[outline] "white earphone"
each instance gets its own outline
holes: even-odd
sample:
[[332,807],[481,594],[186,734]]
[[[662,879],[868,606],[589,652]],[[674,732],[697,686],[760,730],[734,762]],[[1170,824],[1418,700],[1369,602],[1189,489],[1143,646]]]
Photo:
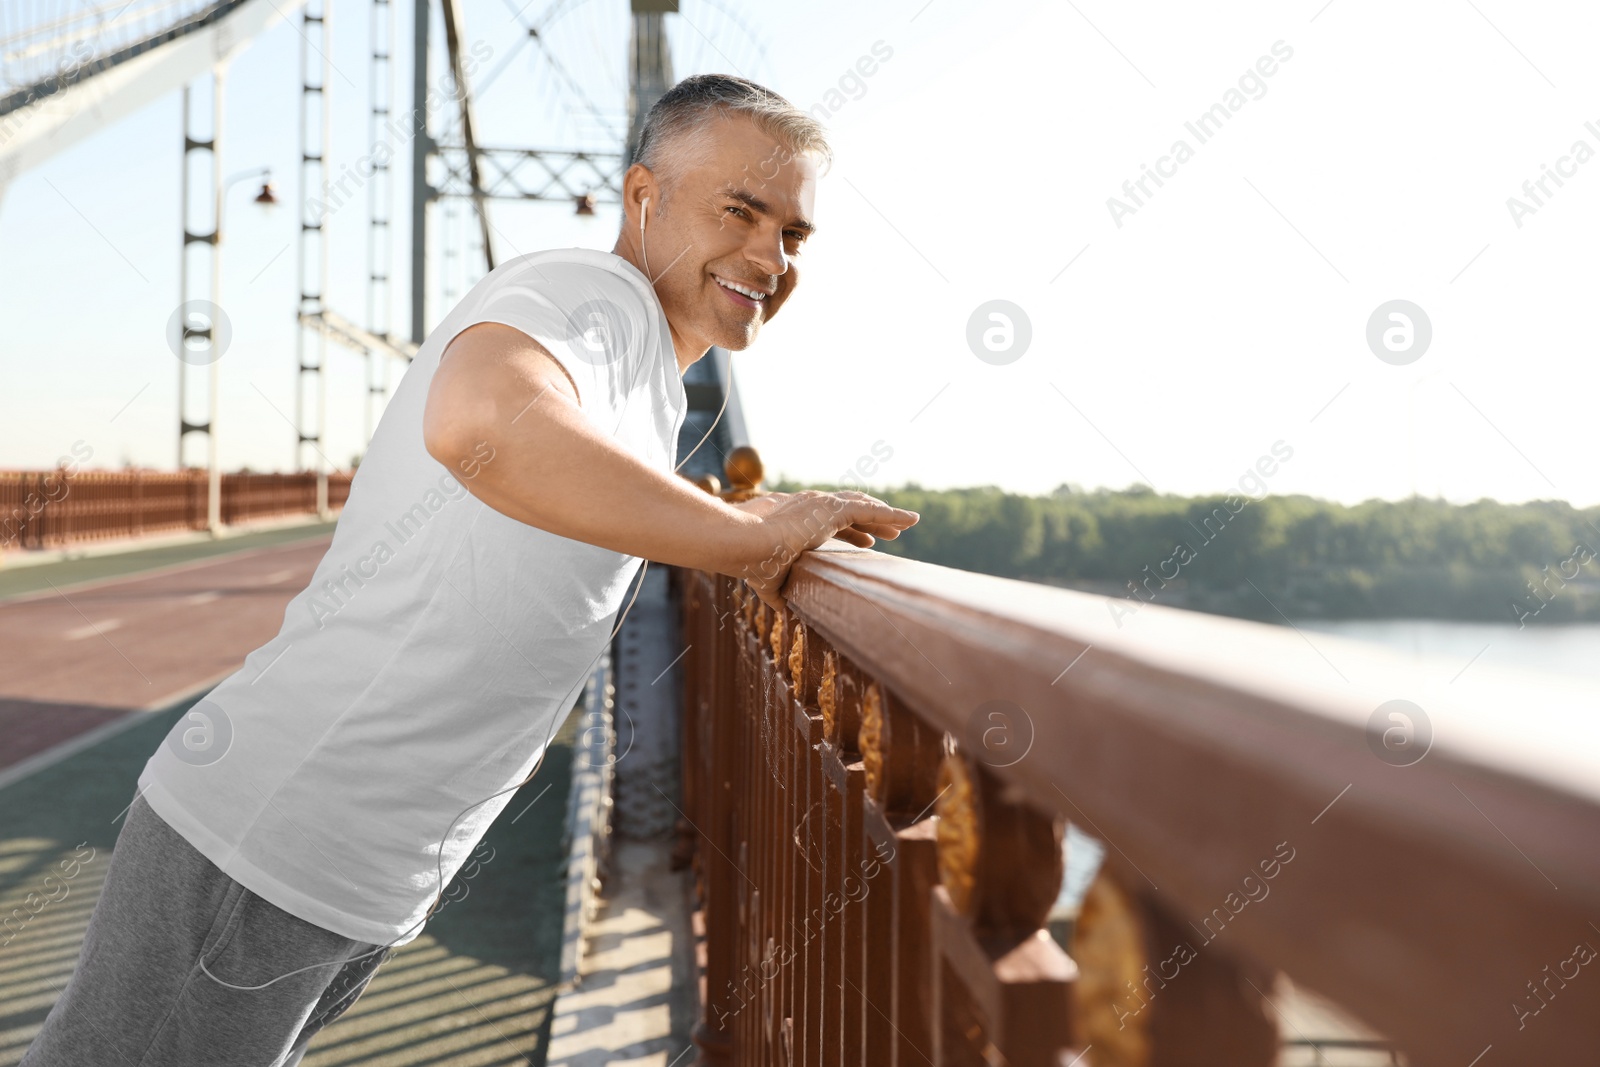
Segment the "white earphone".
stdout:
[[650,197],[645,197],[641,204],[640,243],[640,249],[646,276],[649,276],[648,260],[644,239],[646,219],[649,201]]

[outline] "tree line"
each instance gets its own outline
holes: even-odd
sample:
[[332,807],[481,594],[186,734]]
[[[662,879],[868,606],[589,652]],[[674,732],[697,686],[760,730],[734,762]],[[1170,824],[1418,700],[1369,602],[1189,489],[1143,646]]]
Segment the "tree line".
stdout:
[[[1345,505],[1305,496],[1174,496],[1144,488],[1085,490],[1065,485],[1046,496],[1017,495],[992,487],[934,490],[912,485],[876,492],[887,502],[920,512],[922,521],[897,540],[879,542],[884,552],[962,569],[1237,616],[1276,621],[1280,610],[1291,617],[1361,618],[1406,617],[1518,622],[1526,625],[1600,618],[1600,508],[1580,509],[1560,500],[1507,504],[1486,499],[1463,505],[1423,497]],[[803,487],[780,482],[779,491]]]

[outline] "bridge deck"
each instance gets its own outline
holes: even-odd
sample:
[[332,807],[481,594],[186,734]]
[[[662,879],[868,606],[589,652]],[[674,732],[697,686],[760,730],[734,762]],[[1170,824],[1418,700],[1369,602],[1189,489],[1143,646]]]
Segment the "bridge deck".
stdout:
[[[126,808],[145,759],[192,702],[278,628],[286,602],[300,589],[328,544],[326,526],[148,551],[12,569],[0,574],[0,645],[5,663],[0,696],[0,916],[13,914],[57,862],[85,842],[95,854],[59,899],[0,935],[0,1067],[17,1063],[69,977]],[[304,1062],[307,1067],[353,1064],[543,1065],[561,938],[564,809],[576,715],[554,741],[538,778],[520,792],[485,840],[494,857],[430,921],[423,934],[394,954],[347,1016],[319,1036]],[[76,751],[54,760],[39,753],[76,737]]]
[[[329,543],[328,527],[319,525],[252,535],[235,542],[207,542],[17,568],[0,573],[0,644],[8,667],[0,681],[0,772],[89,730],[142,711],[165,707],[200,687],[208,687],[236,668],[245,655],[278,632],[286,602],[304,586]],[[231,546],[227,555],[200,555],[213,546]]]

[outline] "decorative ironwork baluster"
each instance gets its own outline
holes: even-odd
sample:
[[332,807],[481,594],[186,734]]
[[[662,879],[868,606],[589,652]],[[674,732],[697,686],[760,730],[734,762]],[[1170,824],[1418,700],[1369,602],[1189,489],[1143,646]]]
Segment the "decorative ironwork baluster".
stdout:
[[1194,1067],[1216,1063],[1262,1067],[1278,1062],[1278,1018],[1266,998],[1275,984],[1272,971],[1206,943],[1194,928],[1169,914],[1138,875],[1125,871],[1118,861],[1108,861],[1089,886],[1074,928],[1072,954],[1082,972],[1073,996],[1078,1039],[1102,1053],[1102,1067]]
[[947,740],[939,775],[937,826],[939,885],[933,895],[931,933],[938,961],[934,987],[936,1064],[976,1067],[999,1061],[1019,1067],[1057,1067],[1060,1055],[1072,1045],[1069,992],[1077,970],[1043,928],[1064,875],[1063,821],[1023,803],[1006,786]]

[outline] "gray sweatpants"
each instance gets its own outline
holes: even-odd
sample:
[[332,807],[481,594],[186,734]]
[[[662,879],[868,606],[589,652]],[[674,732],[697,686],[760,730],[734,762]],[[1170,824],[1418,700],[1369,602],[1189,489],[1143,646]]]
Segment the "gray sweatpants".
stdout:
[[76,969],[21,1063],[21,1067],[296,1067],[313,1035],[352,1005],[390,949],[340,936],[279,909],[224,874],[159,817],[140,797],[133,802],[115,845],[103,890],[91,916]]

